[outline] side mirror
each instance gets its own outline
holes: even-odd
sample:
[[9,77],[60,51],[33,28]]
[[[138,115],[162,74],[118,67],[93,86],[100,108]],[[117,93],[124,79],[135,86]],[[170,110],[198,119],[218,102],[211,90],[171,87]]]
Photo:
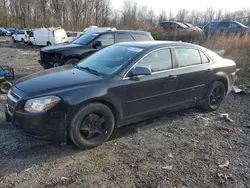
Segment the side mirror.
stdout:
[[93,48],[98,48],[102,46],[102,42],[100,41],[95,41],[93,44]]
[[145,67],[137,67],[133,69],[129,72],[128,76],[130,77],[134,77],[142,75],[151,75],[151,70],[149,68]]

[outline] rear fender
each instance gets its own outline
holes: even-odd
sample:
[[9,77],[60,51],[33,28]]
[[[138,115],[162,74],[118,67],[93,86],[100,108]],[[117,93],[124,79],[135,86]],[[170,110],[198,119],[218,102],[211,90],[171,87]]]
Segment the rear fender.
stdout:
[[[213,78],[213,82],[218,81],[222,82],[225,86],[226,92],[227,93],[229,92],[229,88],[231,88],[230,83],[229,85],[230,81],[228,74],[222,71],[219,72],[217,72],[214,79]],[[212,82],[211,84],[213,84]]]

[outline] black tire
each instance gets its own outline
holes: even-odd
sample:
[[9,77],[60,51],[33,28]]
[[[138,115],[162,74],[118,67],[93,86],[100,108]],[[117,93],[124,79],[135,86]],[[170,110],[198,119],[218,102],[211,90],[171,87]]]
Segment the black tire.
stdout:
[[226,89],[224,84],[223,83],[219,81],[215,81],[211,86],[209,89],[205,99],[204,109],[210,111],[214,111],[218,109],[223,101],[226,95]]
[[23,44],[25,43],[23,37],[21,40],[22,45]]
[[[79,109],[73,117],[70,123],[68,131],[69,135],[69,136],[74,143],[79,147],[88,149],[99,146],[109,139],[113,132],[115,124],[114,116],[111,110],[106,106],[100,103],[92,103],[87,105],[86,105]],[[93,116],[94,113],[94,118],[89,118]],[[100,119],[96,119],[97,116]],[[103,120],[104,117],[104,122]]]
[[3,94],[7,94],[10,89],[12,86],[12,84],[8,81],[4,81],[6,82],[2,82],[0,86],[0,89]]
[[47,42],[47,46],[51,46],[52,44],[49,42]]
[[62,65],[76,65],[79,61],[79,59],[75,58],[73,58],[68,60]]
[[16,43],[17,42],[14,37],[12,37],[13,43]]

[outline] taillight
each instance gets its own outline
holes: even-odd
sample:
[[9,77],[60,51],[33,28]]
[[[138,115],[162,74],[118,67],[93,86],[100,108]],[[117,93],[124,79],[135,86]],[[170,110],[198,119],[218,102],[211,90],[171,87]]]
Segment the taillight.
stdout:
[[55,37],[55,34],[53,30],[52,32],[52,36]]
[[26,38],[28,38],[26,34],[25,37]]

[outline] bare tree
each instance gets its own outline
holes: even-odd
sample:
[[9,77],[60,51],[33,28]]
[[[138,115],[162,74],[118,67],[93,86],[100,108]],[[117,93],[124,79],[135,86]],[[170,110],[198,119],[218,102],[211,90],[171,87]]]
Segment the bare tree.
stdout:
[[159,14],[159,20],[158,18],[159,22],[159,23],[167,20],[167,15],[165,10],[162,10]]
[[217,20],[221,20],[223,15],[223,9],[219,9],[216,13],[216,18]]
[[183,22],[185,21],[185,17],[188,15],[189,11],[185,9],[181,9],[177,11],[176,17],[178,21]]

